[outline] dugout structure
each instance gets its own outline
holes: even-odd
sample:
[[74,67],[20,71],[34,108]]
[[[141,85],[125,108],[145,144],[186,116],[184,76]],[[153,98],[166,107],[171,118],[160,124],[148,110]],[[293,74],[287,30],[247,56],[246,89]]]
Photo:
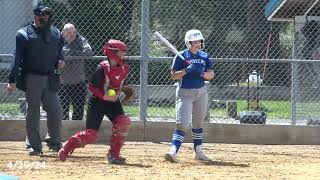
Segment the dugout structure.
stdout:
[[307,97],[302,97],[300,94],[304,88],[313,88],[319,90],[320,80],[319,82],[320,72],[320,43],[318,43],[320,38],[320,31],[318,30],[320,26],[320,0],[268,0],[266,5],[264,14],[269,21],[289,21],[293,23],[294,32],[292,57],[293,61],[292,66],[292,82],[291,100],[292,102],[291,107],[292,111],[291,116],[293,126],[298,119],[308,119],[308,125],[314,125],[314,120],[319,121],[320,116],[317,110],[313,112],[311,111],[320,106],[319,105],[320,99],[313,94]]

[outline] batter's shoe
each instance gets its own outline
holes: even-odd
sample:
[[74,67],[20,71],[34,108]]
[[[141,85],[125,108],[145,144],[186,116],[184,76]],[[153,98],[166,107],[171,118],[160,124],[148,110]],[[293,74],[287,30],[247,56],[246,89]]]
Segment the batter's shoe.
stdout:
[[178,162],[177,158],[177,154],[172,152],[169,152],[165,154],[165,160],[170,162],[173,163],[177,163]]
[[203,151],[202,151],[195,153],[195,158],[196,160],[205,161],[211,161],[211,159],[206,155],[205,155]]
[[109,164],[125,164],[126,162],[126,158],[124,157],[119,156],[117,157],[113,155],[110,153],[107,154],[107,159]]

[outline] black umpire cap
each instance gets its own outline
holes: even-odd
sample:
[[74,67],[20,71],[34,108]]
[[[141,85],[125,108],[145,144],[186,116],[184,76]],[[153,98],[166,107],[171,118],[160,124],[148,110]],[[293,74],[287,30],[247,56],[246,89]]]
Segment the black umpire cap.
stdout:
[[37,4],[33,9],[33,13],[36,15],[42,15],[46,14],[51,15],[51,9],[48,7],[44,5],[45,4],[41,2]]

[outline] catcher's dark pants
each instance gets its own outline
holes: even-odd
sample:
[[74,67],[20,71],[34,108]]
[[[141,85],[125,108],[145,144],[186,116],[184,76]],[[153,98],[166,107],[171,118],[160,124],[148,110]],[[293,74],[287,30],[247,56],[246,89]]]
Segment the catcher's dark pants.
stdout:
[[73,107],[72,120],[82,120],[83,118],[85,103],[86,103],[87,87],[85,83],[81,82],[82,83],[67,85],[62,85],[62,86],[59,92],[60,97],[63,110],[63,120],[69,120],[69,109],[71,103]]
[[121,104],[119,100],[115,102],[111,102],[102,100],[93,96],[92,95],[89,99],[86,120],[86,129],[93,129],[98,130],[101,124],[102,120],[105,114],[108,117],[111,122],[119,115],[124,115],[123,109]]

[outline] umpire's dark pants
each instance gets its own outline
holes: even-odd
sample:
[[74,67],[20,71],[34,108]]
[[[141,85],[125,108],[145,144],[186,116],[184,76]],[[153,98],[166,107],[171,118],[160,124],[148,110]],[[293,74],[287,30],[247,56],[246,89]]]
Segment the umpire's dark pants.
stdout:
[[26,74],[26,88],[27,86],[26,95],[26,100],[28,104],[27,110],[26,121],[26,130],[27,134],[26,141],[27,147],[31,147],[38,151],[42,151],[42,143],[40,135],[40,106],[42,102],[42,107],[47,113],[47,121],[48,133],[46,139],[51,143],[61,143],[61,131],[62,109],[59,97],[57,92],[52,91],[49,86],[48,76],[39,75],[31,74]]

